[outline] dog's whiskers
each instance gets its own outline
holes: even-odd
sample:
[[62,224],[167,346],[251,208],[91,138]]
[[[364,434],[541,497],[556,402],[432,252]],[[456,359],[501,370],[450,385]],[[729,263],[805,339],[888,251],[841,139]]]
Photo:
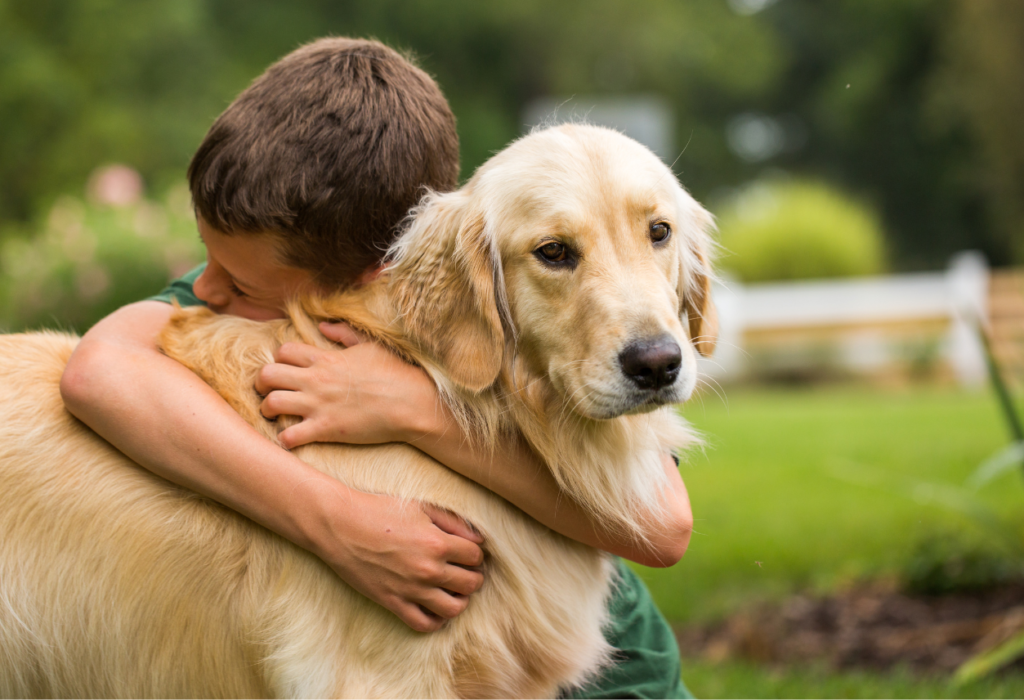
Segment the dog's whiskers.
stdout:
[[[712,391],[724,405],[728,408],[728,401],[724,391],[719,383],[715,380],[708,378],[698,378],[698,386],[706,387]],[[698,395],[698,398],[701,402],[702,410],[706,412],[702,395]],[[714,382],[715,386],[710,382]]]

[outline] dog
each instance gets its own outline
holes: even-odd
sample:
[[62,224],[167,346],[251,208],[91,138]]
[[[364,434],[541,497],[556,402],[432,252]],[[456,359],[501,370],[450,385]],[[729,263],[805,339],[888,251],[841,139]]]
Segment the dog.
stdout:
[[[610,556],[552,532],[496,496],[406,445],[310,444],[294,451],[301,459],[357,489],[427,502],[461,515],[485,536],[485,582],[464,613],[433,634],[414,633],[392,614],[350,589],[322,561],[225,507],[166,482],[134,464],[66,412],[59,396],[59,379],[77,340],[66,334],[46,332],[0,337],[0,402],[8,414],[0,426],[0,696],[550,697],[585,682],[609,664],[612,651],[601,634],[615,571]],[[696,352],[709,355],[714,345],[714,312],[709,298],[712,219],[649,150],[615,131],[571,124],[531,133],[495,156],[458,192],[428,195],[413,212],[383,274],[367,285],[328,297],[293,301],[284,321],[256,322],[199,309],[178,310],[161,336],[162,349],[206,380],[246,419],[272,441],[290,420],[270,423],[261,417],[253,379],[281,344],[295,340],[329,348],[317,321],[340,318],[425,369],[468,434],[490,446],[503,434],[521,435],[545,461],[562,488],[580,504],[627,532],[638,533],[640,518],[657,512],[659,488],[665,483],[660,455],[692,445],[697,439],[671,406],[688,398],[697,381]]]

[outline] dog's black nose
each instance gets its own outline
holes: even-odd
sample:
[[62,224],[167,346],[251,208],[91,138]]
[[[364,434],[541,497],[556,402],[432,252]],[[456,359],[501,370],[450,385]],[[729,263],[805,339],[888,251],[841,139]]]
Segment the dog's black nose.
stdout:
[[666,335],[656,338],[636,341],[628,345],[619,355],[620,365],[624,373],[634,384],[643,389],[657,390],[674,382],[678,375],[682,359],[680,347],[671,337]]

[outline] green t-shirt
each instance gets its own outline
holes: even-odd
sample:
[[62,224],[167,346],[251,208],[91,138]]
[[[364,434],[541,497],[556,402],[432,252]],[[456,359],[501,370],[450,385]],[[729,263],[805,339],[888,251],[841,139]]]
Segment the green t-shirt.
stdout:
[[569,694],[568,698],[694,698],[681,679],[680,652],[672,629],[656,606],[645,583],[619,558],[617,584],[609,603],[610,622],[604,631],[605,638],[617,651],[614,665],[589,684]]
[[[567,697],[576,698],[693,698],[681,679],[680,657],[678,646],[671,628],[656,606],[643,581],[619,559],[618,564],[619,574],[609,606],[610,621],[604,632],[607,641],[618,650],[615,664],[587,686],[576,690]],[[169,303],[175,298],[182,307],[204,305],[193,293],[193,284],[205,268],[204,263],[173,282],[159,294],[149,299]]]
[[193,291],[193,286],[196,280],[206,268],[206,263],[202,263],[181,277],[172,281],[163,291],[147,300],[161,301],[169,304],[176,299],[180,306],[184,307],[205,305],[205,303],[196,297]]

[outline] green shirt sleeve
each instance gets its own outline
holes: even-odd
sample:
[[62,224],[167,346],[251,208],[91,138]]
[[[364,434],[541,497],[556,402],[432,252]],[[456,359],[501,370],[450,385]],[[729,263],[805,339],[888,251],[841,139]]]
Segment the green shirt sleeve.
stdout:
[[570,693],[568,698],[694,698],[681,679],[680,653],[673,631],[655,604],[642,580],[620,559],[618,563],[618,580],[609,604],[610,621],[604,632],[607,642],[618,650],[614,658],[614,665],[589,684]]
[[205,306],[206,304],[195,296],[193,289],[194,282],[205,269],[207,263],[203,263],[181,277],[173,281],[160,293],[147,299],[171,304],[174,299],[183,307],[198,306]]

